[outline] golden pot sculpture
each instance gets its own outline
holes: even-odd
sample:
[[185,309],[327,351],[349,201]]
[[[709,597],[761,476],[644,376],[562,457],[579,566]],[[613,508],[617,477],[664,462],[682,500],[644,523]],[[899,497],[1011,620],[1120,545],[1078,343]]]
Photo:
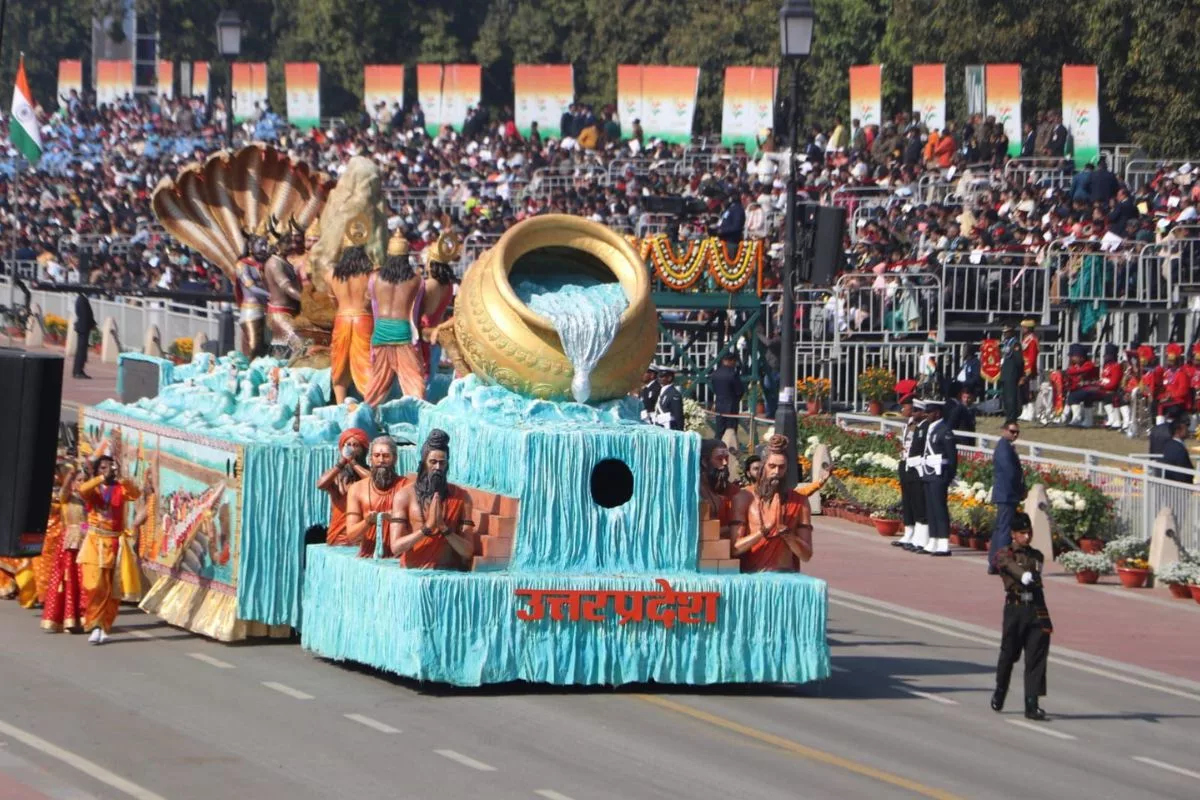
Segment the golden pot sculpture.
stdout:
[[436,337],[462,372],[469,372],[525,396],[555,400],[570,400],[574,369],[550,320],[532,310],[518,298],[510,280],[514,275],[523,277],[584,275],[621,285],[628,302],[613,343],[592,372],[589,403],[623,397],[636,387],[653,357],[657,342],[657,311],[650,295],[650,280],[643,261],[625,238],[604,226],[576,216],[546,215],[525,220],[512,228],[467,271],[455,301],[455,316],[438,327]]

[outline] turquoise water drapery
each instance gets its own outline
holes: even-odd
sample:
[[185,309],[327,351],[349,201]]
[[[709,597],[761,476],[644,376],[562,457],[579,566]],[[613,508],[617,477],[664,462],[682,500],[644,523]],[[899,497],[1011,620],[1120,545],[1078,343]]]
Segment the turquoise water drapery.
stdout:
[[396,562],[358,559],[354,548],[309,547],[304,596],[303,646],[329,659],[353,661],[412,678],[469,686],[517,680],[563,684],[615,685],[650,681],[690,685],[745,682],[800,683],[823,679],[830,675],[830,655],[825,633],[827,603],[825,582],[799,574],[716,575],[664,574],[675,591],[720,591],[717,623],[667,626],[647,621],[620,625],[610,606],[604,622],[542,620],[524,623],[515,614],[527,601],[514,595],[514,589],[655,591],[652,578],[542,573],[462,573],[401,569]]

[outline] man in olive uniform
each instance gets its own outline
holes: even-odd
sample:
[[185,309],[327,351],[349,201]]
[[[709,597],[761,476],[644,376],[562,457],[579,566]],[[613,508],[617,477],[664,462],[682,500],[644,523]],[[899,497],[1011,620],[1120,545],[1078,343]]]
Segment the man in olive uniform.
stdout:
[[997,553],[996,562],[1006,593],[1003,617],[1001,649],[997,668],[995,692],[991,700],[991,708],[997,712],[1002,711],[1007,693],[1013,665],[1024,651],[1025,718],[1037,721],[1046,720],[1046,714],[1039,706],[1038,698],[1046,694],[1046,672],[1052,627],[1041,584],[1041,571],[1044,560],[1043,554],[1030,546],[1032,527],[1029,516],[1024,513],[1016,513],[1011,524],[1012,543]]
[[[929,540],[929,522],[925,491],[922,479],[926,436],[930,420],[926,415],[926,401],[918,398],[913,400],[913,417],[916,421],[913,425],[907,447],[904,451],[905,457],[904,466],[909,472],[908,497],[905,502],[909,504],[913,522],[913,534],[910,541],[901,545],[907,552],[922,553]],[[902,493],[905,485],[902,481]]]
[[916,466],[911,457],[914,439],[918,428],[923,420],[924,413],[915,409],[915,397],[910,393],[899,398],[901,413],[905,420],[905,426],[902,438],[898,472],[901,494],[901,510],[905,533],[901,539],[892,541],[892,546],[905,547],[911,544],[915,536],[918,519],[924,520],[924,492]]
[[948,488],[955,480],[957,468],[957,444],[953,431],[942,417],[944,404],[939,400],[926,400],[926,416],[929,421],[926,431],[922,475],[921,479],[924,485],[929,534],[923,552],[938,557],[950,557],[949,542],[950,524],[948,504]]

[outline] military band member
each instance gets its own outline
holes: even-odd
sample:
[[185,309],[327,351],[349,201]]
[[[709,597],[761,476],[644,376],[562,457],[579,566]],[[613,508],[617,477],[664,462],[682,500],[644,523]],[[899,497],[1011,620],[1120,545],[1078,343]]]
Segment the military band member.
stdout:
[[926,400],[916,397],[913,401],[913,417],[916,421],[912,428],[911,435],[905,454],[904,465],[909,471],[909,481],[910,511],[912,516],[914,533],[910,541],[901,545],[908,552],[923,552],[928,543],[930,534],[926,494],[922,480],[925,443],[930,420],[926,414]]
[[1166,346],[1167,367],[1162,372],[1158,413],[1159,419],[1170,419],[1191,412],[1191,373],[1183,359],[1183,347],[1173,342]]
[[1012,543],[998,552],[996,562],[1004,585],[1006,596],[1003,618],[1001,647],[996,676],[996,689],[991,701],[992,710],[1002,712],[1009,685],[1013,665],[1024,652],[1025,718],[1037,721],[1046,720],[1046,715],[1039,705],[1039,698],[1046,695],[1046,672],[1052,627],[1040,577],[1045,555],[1030,546],[1032,527],[1029,515],[1017,512],[1012,523]]
[[926,415],[929,420],[925,435],[924,454],[921,464],[921,477],[925,491],[926,513],[928,520],[928,539],[923,548],[924,553],[941,557],[950,556],[949,543],[950,525],[948,503],[948,489],[955,479],[957,467],[957,444],[951,427],[942,419],[943,403],[939,400],[926,400]]
[[1025,421],[1033,421],[1033,402],[1038,390],[1038,365],[1039,341],[1036,335],[1036,322],[1030,318],[1020,322],[1021,332],[1020,347],[1022,352],[1023,366],[1023,375],[1021,381],[1024,393],[1021,419]]
[[924,411],[916,409],[914,396],[910,393],[899,398],[901,413],[905,420],[905,427],[902,435],[901,454],[898,467],[901,495],[901,509],[905,535],[901,539],[892,541],[893,546],[909,548],[917,534],[918,519],[923,529],[924,537],[927,541],[928,533],[924,524],[925,514],[924,492],[912,453],[914,441],[918,429],[924,420]]

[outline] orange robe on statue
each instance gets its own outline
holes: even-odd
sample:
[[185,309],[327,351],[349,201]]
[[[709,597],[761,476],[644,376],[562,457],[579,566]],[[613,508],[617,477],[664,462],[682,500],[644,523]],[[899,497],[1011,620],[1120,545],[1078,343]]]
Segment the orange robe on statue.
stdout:
[[86,481],[80,488],[80,494],[88,506],[88,533],[79,554],[78,562],[82,567],[83,588],[88,594],[83,620],[83,627],[86,633],[98,627],[106,633],[110,632],[118,614],[121,598],[117,595],[114,584],[114,577],[120,545],[121,535],[124,531],[125,503],[138,499],[140,492],[133,482],[126,479],[111,485],[104,484],[103,476]]
[[[412,479],[407,476],[399,476],[395,483],[389,489],[382,491],[377,489],[370,478],[362,479],[367,482],[368,504],[362,509],[364,515],[373,511],[390,514],[394,497],[402,488],[410,483]],[[360,557],[372,558],[375,554],[377,530],[376,526],[369,526],[366,531],[361,541]],[[383,528],[382,557],[390,557],[390,550],[388,540],[388,523],[385,522]]]
[[[742,573],[767,572],[777,571],[786,572],[799,572],[799,563],[794,554],[778,532],[791,530],[802,511],[809,507],[806,497],[793,491],[782,504],[782,510],[773,510],[756,497],[754,501],[759,508],[760,518],[763,524],[776,533],[769,538],[763,538],[751,546],[750,550],[740,556]],[[775,524],[771,524],[773,516],[777,517]],[[808,543],[811,548],[811,537]]]
[[368,312],[340,312],[335,316],[331,342],[331,380],[334,385],[344,385],[351,381],[360,393],[365,393],[371,381],[371,349],[370,344],[374,326],[373,316]]
[[[402,567],[416,569],[466,569],[462,559],[446,540],[444,536],[425,537],[399,558]],[[449,530],[456,531],[461,522],[464,503],[468,496],[464,490],[456,486],[450,486],[443,513],[443,520]],[[460,534],[472,543],[474,550],[474,533]]]

